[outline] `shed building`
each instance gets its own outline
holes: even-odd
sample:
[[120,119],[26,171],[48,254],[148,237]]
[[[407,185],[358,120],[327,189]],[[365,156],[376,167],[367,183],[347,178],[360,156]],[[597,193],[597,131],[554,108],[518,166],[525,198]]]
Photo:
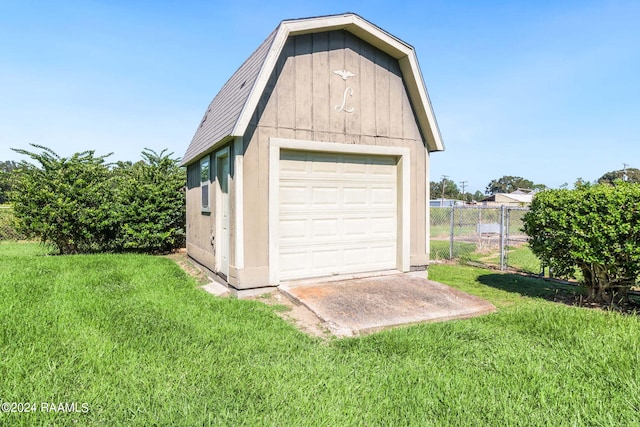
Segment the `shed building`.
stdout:
[[187,169],[187,251],[189,256],[218,274],[238,291],[278,285],[285,281],[330,276],[426,268],[429,261],[429,153],[444,149],[413,47],[357,15],[347,14],[283,21],[229,79],[209,105],[181,162]]

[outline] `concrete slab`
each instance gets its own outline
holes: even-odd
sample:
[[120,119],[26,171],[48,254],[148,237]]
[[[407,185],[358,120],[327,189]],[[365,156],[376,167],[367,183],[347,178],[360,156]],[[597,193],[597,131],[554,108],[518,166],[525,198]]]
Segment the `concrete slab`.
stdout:
[[229,289],[225,286],[215,281],[213,281],[205,285],[201,286],[201,289],[213,295],[221,297],[230,295]]
[[473,317],[495,311],[495,307],[487,301],[425,278],[425,272],[410,273],[309,284],[285,284],[280,286],[280,291],[297,302],[306,306],[320,318],[331,332],[338,336],[352,336],[365,334],[396,326],[424,322],[432,322]]

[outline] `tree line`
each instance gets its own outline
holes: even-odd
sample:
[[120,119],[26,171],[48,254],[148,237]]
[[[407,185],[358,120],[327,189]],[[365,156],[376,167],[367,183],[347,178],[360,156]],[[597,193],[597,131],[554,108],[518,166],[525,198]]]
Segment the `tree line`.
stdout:
[[444,197],[448,199],[463,200],[467,202],[480,201],[488,196],[500,193],[509,193],[521,189],[539,190],[547,188],[542,184],[536,184],[532,181],[518,176],[504,176],[500,178],[492,180],[487,186],[484,193],[480,191],[475,191],[474,193],[466,192],[463,193],[455,182],[451,179],[445,178],[440,181],[430,181],[430,193],[432,199]]
[[[446,178],[439,181],[430,181],[430,191],[431,199],[442,198],[458,200],[463,200],[467,202],[479,201],[489,196],[501,193],[510,193],[519,189],[540,190],[544,190],[548,188],[543,184],[538,184],[528,179],[517,176],[506,176],[490,181],[486,187],[484,193],[480,191],[470,192],[463,192],[453,180]],[[577,178],[573,185],[575,189],[586,185],[599,184],[608,184],[612,185],[615,181],[620,180],[632,183],[640,183],[640,170],[635,168],[628,168],[605,173],[599,179],[592,183],[581,178]],[[559,187],[565,189],[569,187],[568,182]]]

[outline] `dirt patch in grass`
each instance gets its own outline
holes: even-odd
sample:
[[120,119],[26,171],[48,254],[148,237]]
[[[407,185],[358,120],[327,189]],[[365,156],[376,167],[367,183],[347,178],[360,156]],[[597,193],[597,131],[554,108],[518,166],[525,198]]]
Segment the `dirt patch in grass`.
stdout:
[[195,279],[200,285],[204,285],[211,282],[211,279],[207,273],[201,268],[195,264],[193,260],[188,257],[186,252],[186,248],[183,248],[165,256],[178,264],[187,274]]
[[276,291],[259,296],[251,299],[259,301],[268,305],[276,307],[276,314],[293,325],[300,330],[312,336],[328,340],[333,336],[330,331],[323,321],[304,305],[298,304],[282,293],[276,290]]

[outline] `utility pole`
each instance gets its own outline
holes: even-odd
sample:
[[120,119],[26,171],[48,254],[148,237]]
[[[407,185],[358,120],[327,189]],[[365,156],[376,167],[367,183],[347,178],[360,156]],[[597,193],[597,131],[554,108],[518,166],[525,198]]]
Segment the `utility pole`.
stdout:
[[441,207],[444,206],[444,202],[445,184],[446,181],[449,177],[446,175],[442,175],[442,192],[441,203]]
[[462,192],[463,198],[466,193],[465,192],[465,187],[468,182],[469,181],[461,181],[460,183],[462,188]]

